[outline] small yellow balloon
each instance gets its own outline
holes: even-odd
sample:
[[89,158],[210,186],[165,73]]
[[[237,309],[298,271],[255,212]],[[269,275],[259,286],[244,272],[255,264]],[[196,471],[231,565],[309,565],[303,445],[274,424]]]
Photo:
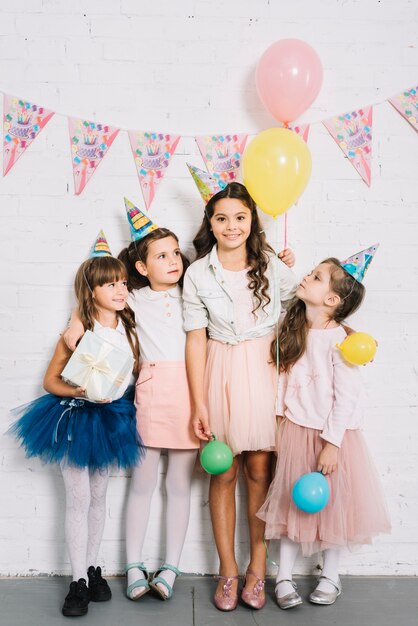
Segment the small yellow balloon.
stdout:
[[304,190],[310,178],[312,164],[310,152],[304,140],[293,131],[281,128],[273,128],[262,132],[252,141],[244,153],[243,162],[243,180],[250,194],[262,211],[274,217],[284,213],[295,203]]
[[375,356],[377,348],[376,343],[373,337],[365,333],[360,332],[356,332],[347,336],[341,344],[337,344],[337,346],[340,350],[344,358],[348,363],[358,365],[363,365],[371,361]]

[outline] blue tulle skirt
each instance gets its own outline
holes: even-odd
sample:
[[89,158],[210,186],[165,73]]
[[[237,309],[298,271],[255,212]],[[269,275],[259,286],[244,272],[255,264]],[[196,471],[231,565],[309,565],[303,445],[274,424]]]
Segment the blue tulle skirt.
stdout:
[[122,398],[107,404],[94,403],[81,399],[59,397],[51,394],[47,394],[13,410],[13,414],[19,416],[18,420],[11,425],[8,432],[16,437],[24,448],[28,457],[38,457],[47,463],[64,461],[70,465],[95,470],[115,465],[121,468],[126,468],[137,464],[143,455],[144,447],[136,429],[136,410],[133,404],[133,388],[129,388]]

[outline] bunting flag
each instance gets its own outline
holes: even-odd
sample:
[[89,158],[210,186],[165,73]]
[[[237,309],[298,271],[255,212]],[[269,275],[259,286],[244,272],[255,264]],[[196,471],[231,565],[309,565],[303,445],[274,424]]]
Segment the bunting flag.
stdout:
[[71,151],[75,189],[75,194],[79,196],[99,165],[119,132],[118,128],[94,122],[68,117],[71,147]]
[[134,131],[128,131],[129,138],[139,179],[143,194],[145,204],[147,209],[149,209],[156,193],[157,187],[164,177],[167,167],[180,139],[180,135],[173,135],[161,133]]
[[54,112],[27,101],[18,98],[4,93],[4,100],[3,143],[4,149],[3,174],[4,176],[8,173],[15,163],[44,127],[54,114]]
[[237,135],[211,135],[199,136],[195,138],[203,159],[205,163],[210,176],[225,183],[231,182],[236,178],[239,167],[240,167],[242,154],[244,150],[248,136],[247,134],[241,134]]
[[307,143],[309,134],[310,127],[309,123],[304,125],[290,126],[288,127],[298,135]]
[[324,125],[366,183],[370,186],[371,180],[372,133],[372,106],[368,106],[349,113],[343,114],[332,118],[323,122]]
[[394,96],[388,100],[393,106],[412,126],[418,132],[418,96],[417,98],[418,90],[418,86],[406,90],[395,96]]

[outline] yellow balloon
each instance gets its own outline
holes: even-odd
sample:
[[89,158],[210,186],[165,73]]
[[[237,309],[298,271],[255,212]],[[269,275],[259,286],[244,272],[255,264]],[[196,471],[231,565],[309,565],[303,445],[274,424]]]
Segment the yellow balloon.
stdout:
[[376,343],[373,337],[365,333],[360,332],[356,332],[347,336],[341,344],[336,346],[339,348],[345,360],[351,364],[360,365],[364,365],[373,359],[376,353],[377,348]]
[[243,161],[243,180],[250,194],[262,211],[274,217],[286,212],[297,200],[304,190],[310,177],[312,164],[310,152],[305,142],[292,130],[280,128],[272,128],[260,133],[249,145],[244,154]]

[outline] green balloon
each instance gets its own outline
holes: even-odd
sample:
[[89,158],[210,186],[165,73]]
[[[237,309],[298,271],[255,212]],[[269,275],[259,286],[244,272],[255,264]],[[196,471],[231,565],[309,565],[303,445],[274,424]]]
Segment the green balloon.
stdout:
[[210,474],[214,474],[215,475],[220,474],[228,470],[231,466],[233,462],[233,454],[231,448],[226,444],[215,439],[208,443],[203,449],[200,456],[200,461],[204,470]]

